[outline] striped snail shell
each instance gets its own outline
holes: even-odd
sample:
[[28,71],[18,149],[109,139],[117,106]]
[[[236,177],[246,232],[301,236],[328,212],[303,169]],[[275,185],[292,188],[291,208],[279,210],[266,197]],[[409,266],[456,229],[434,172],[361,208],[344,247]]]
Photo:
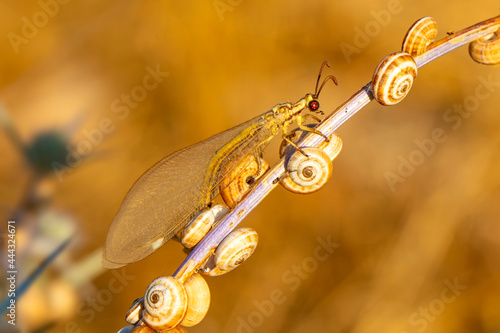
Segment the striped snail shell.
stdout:
[[[281,158],[287,154],[290,150],[294,151],[287,162],[286,168],[289,173],[281,179],[280,184],[286,189],[294,193],[305,194],[312,193],[324,186],[331,176],[331,170],[333,167],[331,163],[338,155],[342,149],[342,139],[335,133],[329,137],[330,141],[323,141],[317,148],[321,150],[328,156],[328,160],[323,154],[315,152],[316,150],[311,150],[308,158],[298,151],[285,140],[281,141],[280,152]],[[296,128],[288,137],[292,142],[297,143],[310,132]],[[301,178],[307,177],[317,179],[308,185]],[[309,168],[301,175],[297,174],[297,170],[307,167],[309,163]],[[302,165],[301,162],[310,159],[314,162],[309,161]],[[318,167],[319,172],[316,172],[315,166]],[[298,167],[294,166],[298,163]],[[319,165],[315,163],[324,164]],[[310,148],[306,148],[308,151]]]
[[372,91],[375,98],[381,105],[393,105],[399,103],[407,95],[411,88],[414,79],[417,75],[417,66],[412,56],[404,52],[396,52],[389,55],[380,62],[374,74],[372,81]]
[[232,231],[228,236],[227,235],[217,248],[214,256],[210,258],[205,267],[205,271],[203,273],[210,276],[216,276],[224,274],[232,270],[240,265],[253,254],[258,242],[258,234],[254,229],[246,227]]
[[321,149],[317,148],[301,148],[308,156],[306,156],[299,151],[296,151],[289,159],[286,164],[287,176],[283,178],[280,184],[286,188],[286,189],[295,193],[306,194],[315,192],[325,185],[332,175],[333,166],[329,156]]
[[144,308],[143,303],[144,305],[144,298],[142,297],[137,299],[133,302],[133,303],[126,315],[126,319],[125,320],[129,323],[134,325],[140,320],[142,315],[142,311]]
[[186,313],[187,307],[187,294],[181,282],[173,277],[169,276],[163,276],[156,279],[151,283],[146,291],[144,298],[144,303],[143,320],[148,326],[157,331],[168,330],[177,326],[183,319]]
[[[312,193],[320,189],[328,181],[331,176],[333,166],[331,163],[338,155],[342,148],[342,140],[337,134],[332,134],[329,138],[329,142],[324,141],[316,148],[305,148],[309,158],[297,151],[294,152],[287,162],[286,168],[289,173],[279,182],[284,188],[294,193],[305,194]],[[298,129],[295,129],[289,139],[293,142],[297,143],[309,132]],[[289,150],[297,150],[285,140],[283,140],[280,149],[280,157],[285,156]],[[316,149],[322,150],[327,156],[325,157],[323,153],[318,153]],[[309,184],[303,179],[308,177]]]
[[269,164],[263,159],[250,154],[244,157],[240,163],[235,167],[231,171],[221,182],[220,189],[221,187],[221,195],[225,203],[232,208],[241,200],[259,178],[269,169]]
[[410,28],[404,38],[402,46],[402,51],[407,53],[413,56],[417,56],[423,54],[431,43],[433,43],[437,35],[437,24],[435,20],[431,17],[424,17],[415,22]]
[[184,283],[184,287],[186,291],[188,303],[186,315],[185,316],[181,323],[182,326],[190,327],[195,325],[199,323],[205,316],[208,311],[210,304],[211,297],[208,285],[203,277],[199,274],[194,274]]
[[201,213],[192,221],[187,225],[181,233],[179,238],[182,244],[187,248],[191,248],[195,246],[211,229],[218,220],[228,213],[229,209],[223,205],[217,204]]
[[494,65],[500,63],[500,29],[482,38],[476,40],[469,44],[469,53],[472,59],[477,62],[482,64],[489,65]]
[[333,134],[329,137],[330,141],[331,142],[323,142],[318,148],[322,149],[329,157],[332,161],[338,156],[342,148],[343,144],[342,139],[337,134]]

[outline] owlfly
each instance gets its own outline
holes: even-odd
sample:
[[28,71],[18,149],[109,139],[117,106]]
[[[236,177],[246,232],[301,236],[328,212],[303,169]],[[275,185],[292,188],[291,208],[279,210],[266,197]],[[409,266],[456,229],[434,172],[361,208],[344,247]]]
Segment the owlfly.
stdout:
[[287,102],[278,104],[270,110],[259,116],[198,143],[175,152],[161,160],[142,175],[130,189],[112,223],[109,230],[104,251],[103,265],[108,268],[116,268],[145,258],[183,229],[188,223],[202,211],[211,206],[214,199],[219,193],[222,179],[241,163],[244,157],[250,155],[259,156],[270,140],[282,132],[284,139],[304,154],[306,154],[288,138],[288,128],[294,122],[303,130],[325,136],[319,131],[304,124],[306,118],[321,121],[314,113],[323,114],[317,99],[325,83],[330,80],[337,84],[336,78],[332,75],[327,76],[319,86],[323,68],[330,65],[325,61],[321,66],[317,79],[315,93],[306,95],[295,104]]

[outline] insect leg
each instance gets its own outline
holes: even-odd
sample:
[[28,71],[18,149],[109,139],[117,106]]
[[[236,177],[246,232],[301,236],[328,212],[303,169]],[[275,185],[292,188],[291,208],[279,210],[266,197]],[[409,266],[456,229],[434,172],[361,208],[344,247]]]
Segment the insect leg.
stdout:
[[283,135],[283,139],[286,141],[296,149],[300,152],[306,157],[308,157],[310,156],[306,153],[298,146],[292,141],[287,137],[292,133],[288,133]]
[[305,120],[307,118],[311,118],[319,123],[320,121],[321,123],[321,119],[314,115],[315,114],[308,114],[310,113],[306,114],[303,116],[303,120]]
[[319,118],[314,115],[310,114],[306,114],[303,116],[297,117],[296,121],[298,126],[301,130],[314,133],[321,136],[325,138],[326,142],[330,142],[330,139],[324,134],[315,128],[303,124],[304,120],[309,117],[313,119],[319,121],[317,122],[321,121]]

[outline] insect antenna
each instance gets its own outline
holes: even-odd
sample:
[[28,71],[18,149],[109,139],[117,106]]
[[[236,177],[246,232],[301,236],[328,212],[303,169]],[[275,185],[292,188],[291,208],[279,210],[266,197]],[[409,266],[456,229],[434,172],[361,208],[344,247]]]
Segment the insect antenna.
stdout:
[[330,69],[330,64],[329,62],[325,60],[322,64],[320,68],[319,73],[317,79],[315,90],[315,92],[314,96],[317,96],[318,94],[318,88],[320,79],[325,66],[329,67]]
[[314,96],[314,98],[318,98],[319,95],[323,88],[325,84],[328,80],[332,80],[337,86],[338,84],[337,79],[332,75],[327,76],[319,86],[319,83],[325,66],[326,66],[330,68],[331,67],[329,62],[328,61],[324,61],[321,66],[319,72],[317,79]]
[[317,91],[318,92],[315,92],[314,98],[318,98],[318,97],[324,86],[328,80],[332,80],[337,86],[338,84],[337,79],[332,75],[328,75],[323,81],[321,85]]

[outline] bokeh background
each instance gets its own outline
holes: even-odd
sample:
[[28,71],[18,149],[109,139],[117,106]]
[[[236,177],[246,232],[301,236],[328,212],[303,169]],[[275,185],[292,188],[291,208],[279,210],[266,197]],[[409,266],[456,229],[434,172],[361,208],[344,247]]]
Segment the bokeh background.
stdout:
[[[185,257],[180,243],[170,242],[147,259],[114,272],[100,269],[100,252],[111,221],[128,189],[147,168],[169,153],[256,116],[282,101],[294,102],[313,90],[320,63],[329,59],[340,86],[326,85],[321,97],[322,109],[329,112],[369,81],[376,66],[384,56],[399,49],[407,28],[420,17],[433,16],[439,24],[439,37],[499,14],[499,5],[493,1],[359,1],[117,1],[2,3],[0,99],[3,129],[0,133],[0,217],[3,236],[7,231],[6,221],[14,216],[17,220],[18,283],[71,234],[76,235],[70,245],[18,301],[16,328],[2,322],[1,329],[28,332],[115,332],[126,324],[123,317],[134,299],[141,296],[154,277],[172,274]],[[305,197],[276,188],[243,223],[259,231],[260,244],[250,260],[230,274],[207,280],[212,292],[212,307],[203,322],[189,332],[500,332],[500,133],[500,68],[480,65],[470,60],[465,46],[422,68],[408,97],[395,107],[383,107],[373,102],[339,129],[345,147],[334,163],[334,174],[326,188]],[[43,169],[45,155],[50,163],[58,158],[46,145],[77,151],[73,166],[55,173]],[[149,69],[162,72],[154,89],[140,90]],[[336,243],[324,261],[314,255],[322,242]],[[277,141],[265,153],[270,163],[277,162]],[[441,129],[445,139],[433,144],[428,143],[435,129]],[[128,113],[124,109],[126,95],[142,91],[147,94],[128,101]],[[398,167],[405,176],[391,185],[387,180],[389,173],[398,174]],[[427,142],[427,154],[419,161],[416,156],[424,156],[416,142]],[[404,169],[403,164],[413,158],[419,165]],[[452,113],[466,103],[471,112]],[[362,40],[358,33],[368,28],[371,36]],[[474,100],[478,89],[489,97]],[[356,48],[351,55],[342,51],[349,45]],[[24,27],[35,20],[39,27]],[[95,143],[88,145],[90,132]]]

